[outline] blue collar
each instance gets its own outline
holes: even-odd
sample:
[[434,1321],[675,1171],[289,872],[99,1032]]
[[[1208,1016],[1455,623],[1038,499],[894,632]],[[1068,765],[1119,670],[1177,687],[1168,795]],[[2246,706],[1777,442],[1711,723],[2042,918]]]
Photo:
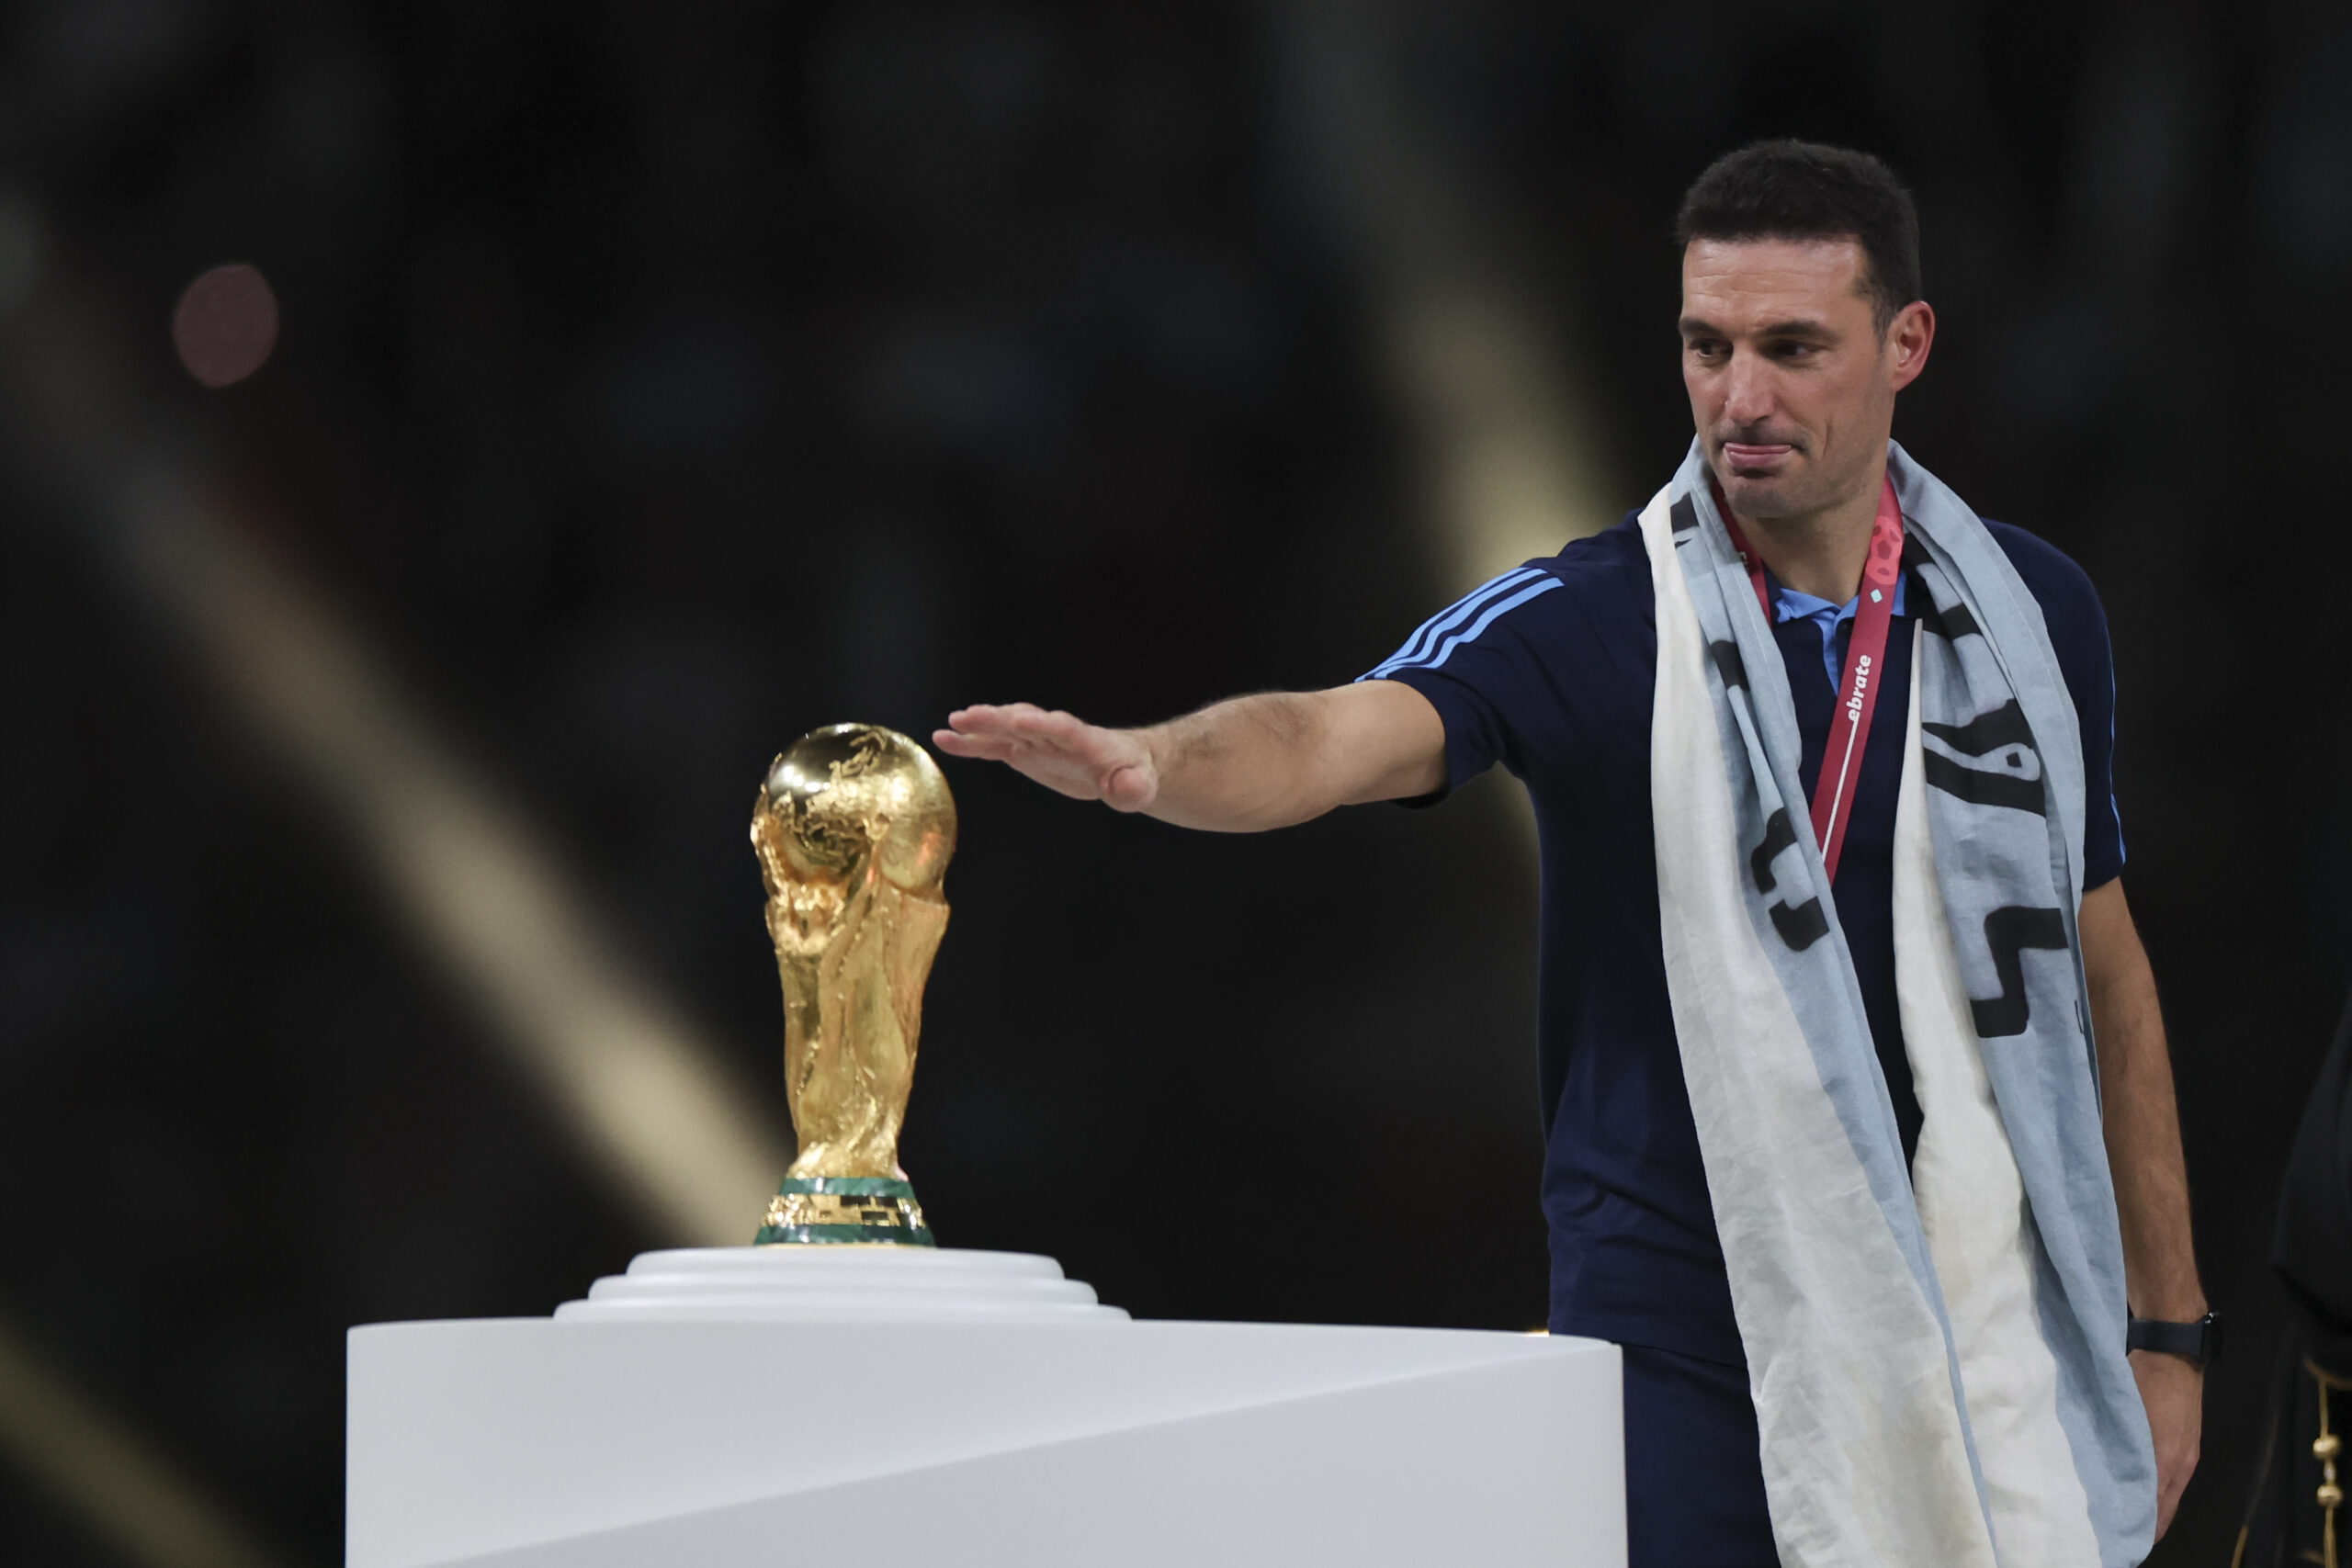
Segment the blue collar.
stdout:
[[[1776,624],[1802,619],[1813,622],[1821,638],[1823,661],[1833,694],[1839,688],[1840,675],[1838,630],[1850,623],[1859,611],[1860,595],[1840,606],[1826,600],[1781,584],[1775,580],[1771,581],[1774,598]],[[1908,571],[1897,576],[1891,613],[1897,617],[1905,614]]]

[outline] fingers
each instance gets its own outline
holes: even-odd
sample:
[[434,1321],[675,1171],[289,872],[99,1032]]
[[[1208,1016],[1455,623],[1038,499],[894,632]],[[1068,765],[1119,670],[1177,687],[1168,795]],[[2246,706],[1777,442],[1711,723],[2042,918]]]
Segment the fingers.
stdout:
[[1004,761],[1013,743],[1006,738],[960,732],[951,728],[941,728],[933,731],[933,742],[940,750],[957,757],[983,760]]
[[953,711],[948,716],[948,728],[934,733],[943,739],[953,735],[960,740],[978,739],[1038,739],[1084,728],[1072,715],[1060,712],[1049,713],[1027,703],[1003,705],[979,705]]
[[1012,713],[1030,705],[976,705],[952,711],[948,716],[949,730],[967,735],[992,732],[1004,728]]
[[939,750],[956,757],[1003,762],[1035,781],[1074,799],[1102,799],[1124,812],[1146,809],[1157,795],[1157,780],[1148,754],[1130,734],[1093,727],[1067,712],[1017,705],[977,705],[951,712],[947,727],[933,733]]
[[2185,1489],[2196,1469],[2199,1455],[2203,1385],[2201,1373],[2181,1359],[2144,1350],[2131,1351],[2131,1359],[2148,1417],[2158,1469],[2158,1536],[2167,1529]]
[[1048,713],[1029,704],[978,705],[951,712],[947,728],[935,732],[933,739],[942,750],[957,757],[1002,762],[1059,793],[1080,798],[1098,798],[1093,768],[1083,754],[1082,739],[1088,728],[1067,713]]
[[956,710],[949,715],[948,728],[934,731],[934,742],[952,755],[1004,761],[1023,751],[1039,750],[1084,751],[1091,739],[1101,733],[1066,711],[1046,711],[1030,704],[998,705],[982,705]]
[[1028,705],[1011,706],[981,705],[956,710],[949,715],[948,727],[934,731],[933,743],[950,755],[980,760],[1011,761],[1027,739],[1014,728],[1022,710],[1037,712]]
[[2167,1530],[2198,1463],[2199,1452],[2192,1446],[2184,1453],[2177,1453],[2159,1461],[2160,1486],[2157,1536],[2161,1538]]

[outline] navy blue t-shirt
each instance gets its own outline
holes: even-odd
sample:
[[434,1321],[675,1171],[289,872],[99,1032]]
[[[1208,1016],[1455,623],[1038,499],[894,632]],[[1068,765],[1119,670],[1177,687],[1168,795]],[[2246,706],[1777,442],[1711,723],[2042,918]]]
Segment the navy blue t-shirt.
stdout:
[[[1738,1364],[1743,1359],[1671,1018],[1663,958],[1650,799],[1650,753],[1657,638],[1649,561],[1633,517],[1494,581],[1430,622],[1369,677],[1405,682],[1431,701],[1444,723],[1449,791],[1498,761],[1527,785],[1538,824],[1542,877],[1539,1005],[1540,1086],[1547,1135],[1542,1195],[1552,1256],[1551,1328]],[[1926,591],[1907,580],[1833,891],[1907,1152],[1914,1150],[1920,1122],[1896,1007],[1891,909],[1894,827],[1907,720],[1913,626]],[[2098,886],[2120,874],[2124,850],[2111,788],[2114,689],[2104,612],[2086,574],[2064,554],[2019,528],[1987,525],[2040,604],[2079,717],[2086,782],[2086,886]],[[1804,742],[1803,784],[1811,797],[1836,703],[1817,622],[1793,618],[1775,626]],[[1836,633],[1841,669],[1850,618]]]

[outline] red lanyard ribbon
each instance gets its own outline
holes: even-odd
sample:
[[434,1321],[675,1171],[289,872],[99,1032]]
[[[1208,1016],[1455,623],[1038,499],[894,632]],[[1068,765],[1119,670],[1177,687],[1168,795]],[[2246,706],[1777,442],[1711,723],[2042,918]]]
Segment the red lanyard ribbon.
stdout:
[[[1900,576],[1905,526],[1891,478],[1884,485],[1871,536],[1846,667],[1812,802],[1812,823],[1828,876],[1834,883],[1881,682],[1895,590]],[[1749,545],[1719,492],[1715,499],[1733,544],[1746,564],[1769,627],[1775,619],[1762,558]]]

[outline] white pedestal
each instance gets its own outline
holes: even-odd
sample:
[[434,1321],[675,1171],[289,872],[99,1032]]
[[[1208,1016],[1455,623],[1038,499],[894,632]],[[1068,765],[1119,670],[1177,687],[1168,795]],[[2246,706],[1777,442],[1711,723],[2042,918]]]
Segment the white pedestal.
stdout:
[[478,1564],[484,1568],[771,1568],[801,1563],[1003,1568],[1540,1563],[1618,1568],[1625,1562],[1618,1351],[1598,1341],[1463,1331],[1129,1321],[1045,1259],[981,1253],[747,1247],[650,1255],[548,1319],[393,1324],[354,1328],[349,1338],[348,1568]]

